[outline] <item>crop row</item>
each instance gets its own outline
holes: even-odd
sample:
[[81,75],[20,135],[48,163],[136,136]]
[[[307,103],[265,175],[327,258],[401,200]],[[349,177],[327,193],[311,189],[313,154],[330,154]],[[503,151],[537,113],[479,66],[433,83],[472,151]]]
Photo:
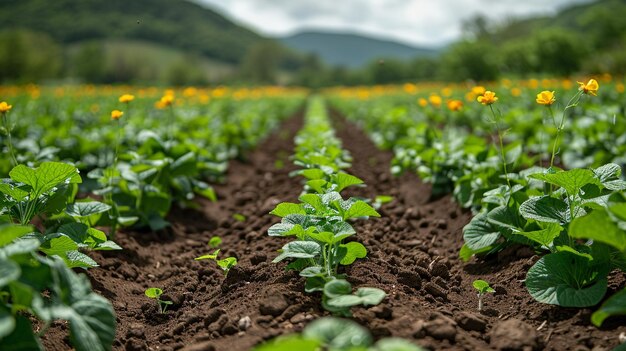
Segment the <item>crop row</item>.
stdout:
[[[166,92],[157,102],[157,110],[153,106],[154,100],[125,94],[114,99],[107,95],[76,99],[54,99],[46,95],[35,103],[23,97],[10,103],[0,102],[3,142],[10,157],[0,159],[0,166],[9,177],[0,182],[0,321],[0,348],[4,350],[21,349],[43,349],[29,315],[36,317],[38,326],[44,332],[54,320],[69,320],[70,341],[76,350],[106,350],[111,348],[115,335],[115,315],[110,302],[93,292],[86,276],[74,272],[72,268],[90,268],[99,265],[87,254],[94,250],[122,250],[113,240],[118,227],[162,229],[169,224],[164,220],[174,202],[182,206],[194,206],[195,193],[215,201],[215,194],[207,182],[217,182],[223,174],[230,158],[239,157],[272,129],[298,105],[298,96],[256,98],[248,100],[223,98],[206,105],[194,100],[177,101],[173,92]],[[110,112],[103,116],[89,108],[93,101],[104,101]],[[157,288],[146,292],[158,299]]]
[[[607,276],[614,270],[626,271],[626,184],[622,176],[623,159],[626,134],[623,111],[619,108],[621,96],[609,93],[601,98],[598,81],[592,80],[580,83],[577,90],[535,91],[530,103],[508,94],[499,95],[478,86],[466,93],[478,101],[465,108],[460,100],[450,100],[447,109],[430,102],[420,105],[420,100],[407,104],[406,97],[383,96],[366,102],[347,99],[336,99],[337,105],[365,128],[380,146],[393,149],[395,154],[393,169],[396,173],[406,170],[417,172],[424,180],[433,183],[433,194],[452,193],[458,204],[474,210],[474,217],[463,231],[465,243],[459,254],[463,260],[491,255],[511,245],[527,245],[543,256],[528,270],[525,282],[528,292],[539,302],[567,307],[591,307],[602,301],[607,291]],[[599,326],[607,316],[626,313],[626,290],[622,290],[606,301],[592,317],[593,323]],[[606,107],[599,107],[598,100],[605,102]],[[570,165],[567,171],[557,167]]]
[[[346,150],[342,149],[341,142],[336,136],[328,117],[324,101],[319,97],[312,97],[309,101],[304,128],[295,136],[296,150],[293,156],[294,162],[300,169],[292,173],[305,178],[304,187],[298,203],[281,202],[271,213],[282,218],[281,222],[270,227],[267,233],[271,236],[294,238],[284,245],[273,262],[290,261],[286,268],[299,271],[300,276],[306,279],[305,290],[309,293],[321,292],[322,298],[322,307],[336,316],[351,316],[350,308],[359,305],[378,305],[386,296],[385,292],[377,288],[359,287],[355,292],[339,267],[352,264],[355,260],[366,257],[367,251],[364,245],[355,240],[357,234],[350,222],[354,220],[380,216],[367,199],[352,198],[344,199],[341,191],[352,186],[365,186],[362,180],[344,171],[351,166],[351,157]],[[306,327],[302,334],[296,334],[274,340],[257,348],[257,350],[316,350],[321,347],[337,350],[359,349],[375,351],[380,350],[417,351],[422,349],[404,340],[392,338],[384,339],[373,345],[369,331],[352,321],[327,317],[315,321]]]

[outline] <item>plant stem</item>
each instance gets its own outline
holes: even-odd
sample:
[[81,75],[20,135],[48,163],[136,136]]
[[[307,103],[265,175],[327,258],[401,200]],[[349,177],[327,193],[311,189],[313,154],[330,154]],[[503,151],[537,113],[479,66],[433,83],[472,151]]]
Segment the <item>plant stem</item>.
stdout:
[[483,302],[482,298],[483,296],[480,292],[478,295],[479,301],[478,306],[478,310],[479,312],[482,311],[483,307]]
[[567,105],[564,109],[562,113],[562,117],[560,122],[557,126],[554,114],[551,108],[549,108],[554,124],[557,129],[557,133],[553,144],[552,153],[550,163],[550,168],[552,168],[554,164],[555,154],[556,156],[557,148],[560,143],[560,135],[564,127],[566,112],[568,109],[577,105],[582,95],[582,91],[579,91],[571,98]]
[[3,122],[5,123],[5,129],[7,133],[7,146],[8,148],[13,168],[14,167],[18,165],[17,159],[16,159],[12,143],[12,138],[10,121],[7,112],[3,112],[2,115]]
[[499,120],[492,106],[493,105],[489,105],[491,111],[494,118],[494,120],[499,139],[500,149],[503,166],[504,171],[506,180],[510,191],[512,190],[511,186],[507,168],[506,156],[504,150],[503,141],[503,137],[501,129],[500,130]]

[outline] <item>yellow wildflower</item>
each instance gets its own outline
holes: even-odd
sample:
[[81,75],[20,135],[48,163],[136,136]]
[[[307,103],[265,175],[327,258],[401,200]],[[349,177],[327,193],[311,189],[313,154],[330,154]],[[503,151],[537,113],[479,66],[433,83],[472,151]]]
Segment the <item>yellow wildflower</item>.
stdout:
[[590,95],[597,96],[597,92],[599,88],[599,85],[595,79],[590,79],[586,84],[582,82],[577,82],[579,85],[579,90],[586,94]]
[[135,98],[135,96],[130,94],[125,94],[119,97],[119,102],[122,103],[128,103],[134,100]]
[[554,91],[542,91],[541,93],[537,94],[536,101],[537,103],[542,105],[549,106],[553,104],[556,100]]
[[426,107],[428,105],[428,101],[424,98],[421,98],[418,100],[418,104],[422,107]]
[[3,101],[1,102],[0,103],[0,113],[4,113],[3,114],[11,110],[12,109],[12,105],[9,105],[7,102]]
[[114,120],[118,120],[122,117],[124,113],[122,111],[118,110],[113,110],[111,113],[111,119]]
[[447,106],[449,110],[454,111],[459,111],[463,106],[463,105],[462,101],[458,100],[450,100],[447,102]]
[[485,91],[483,95],[482,96],[478,96],[477,101],[482,104],[485,105],[490,105],[498,101],[498,97],[495,97],[496,93],[491,91]]
[[435,107],[440,107],[442,102],[442,98],[438,95],[434,94],[432,94],[428,99],[431,105],[432,105]]

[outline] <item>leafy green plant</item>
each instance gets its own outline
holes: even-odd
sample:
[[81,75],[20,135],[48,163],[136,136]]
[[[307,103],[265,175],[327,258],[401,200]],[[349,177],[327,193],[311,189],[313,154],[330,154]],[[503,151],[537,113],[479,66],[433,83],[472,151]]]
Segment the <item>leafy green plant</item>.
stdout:
[[160,298],[163,293],[163,289],[157,288],[152,287],[154,288],[149,288],[144,291],[145,295],[150,298],[155,300],[157,304],[160,313],[163,314],[166,312],[168,306],[173,304],[173,302],[171,301],[165,300],[161,300]]
[[218,266],[224,271],[224,275],[227,275],[230,269],[236,265],[237,265],[237,259],[234,257],[229,257],[222,259],[218,259],[218,254],[219,256],[220,249],[216,249],[212,254],[203,255],[194,259],[198,261],[201,260],[211,260],[215,261]]
[[268,236],[294,237],[294,240],[284,245],[273,262],[277,263],[287,259],[292,261],[286,268],[299,271],[301,276],[306,278],[305,291],[310,292],[323,292],[322,306],[331,312],[346,316],[350,316],[350,307],[358,305],[374,305],[380,303],[386,295],[382,290],[374,288],[360,288],[353,294],[351,285],[338,271],[339,265],[349,265],[359,258],[363,258],[368,254],[365,246],[355,241],[344,241],[357,233],[348,221],[356,219],[380,216],[376,210],[365,201],[355,198],[344,199],[340,192],[351,186],[361,186],[364,181],[339,169],[349,166],[347,153],[343,151],[329,124],[322,100],[313,99],[310,103],[305,126],[296,138],[296,148],[295,163],[304,169],[293,172],[306,178],[305,190],[310,191],[298,197],[299,203],[280,202],[270,213],[282,218],[280,223],[275,224],[268,229]]
[[369,331],[358,324],[349,320],[330,317],[327,317],[316,320],[305,327],[301,334],[294,334],[274,339],[256,347],[253,351],[288,351],[292,350],[307,351],[314,351],[322,349],[326,350],[335,351],[361,350],[366,351],[421,351],[423,349],[407,340],[398,338],[384,338],[375,343]]
[[222,241],[222,239],[218,236],[214,236],[212,237],[211,237],[208,244],[210,248],[217,248],[221,245]]
[[483,309],[483,297],[488,293],[495,293],[495,291],[489,284],[489,283],[483,280],[476,280],[474,281],[473,282],[473,286],[478,292],[478,300],[479,298],[478,307],[478,311],[482,311]]
[[[95,350],[100,351],[110,350],[115,336],[116,321],[113,309],[109,301],[93,292],[88,277],[73,272],[64,261],[53,255],[46,257],[39,255],[40,240],[32,237],[33,227],[8,224],[1,224],[0,229],[0,267],[2,274],[0,281],[0,350],[43,350],[39,338],[54,320],[67,320],[69,324],[70,342],[77,351]],[[42,321],[44,326],[41,332],[35,333],[31,324],[33,317]]]

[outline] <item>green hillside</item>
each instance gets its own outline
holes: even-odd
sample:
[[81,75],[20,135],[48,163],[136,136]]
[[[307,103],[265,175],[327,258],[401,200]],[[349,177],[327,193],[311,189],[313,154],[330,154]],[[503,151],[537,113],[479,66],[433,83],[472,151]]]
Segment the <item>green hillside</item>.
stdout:
[[281,38],[280,41],[289,47],[302,52],[317,54],[326,64],[337,66],[343,66],[353,68],[360,67],[376,59],[395,59],[406,60],[413,59],[417,57],[432,56],[436,54],[435,50],[422,48],[418,48],[392,41],[377,39],[355,34],[336,33],[324,32],[302,32],[287,37]]
[[148,41],[198,54],[221,61],[239,63],[249,47],[262,39],[259,35],[233,23],[211,10],[186,0],[53,0],[1,0],[0,5],[0,29],[25,29],[47,33],[55,40],[65,44],[95,39],[131,39]]

